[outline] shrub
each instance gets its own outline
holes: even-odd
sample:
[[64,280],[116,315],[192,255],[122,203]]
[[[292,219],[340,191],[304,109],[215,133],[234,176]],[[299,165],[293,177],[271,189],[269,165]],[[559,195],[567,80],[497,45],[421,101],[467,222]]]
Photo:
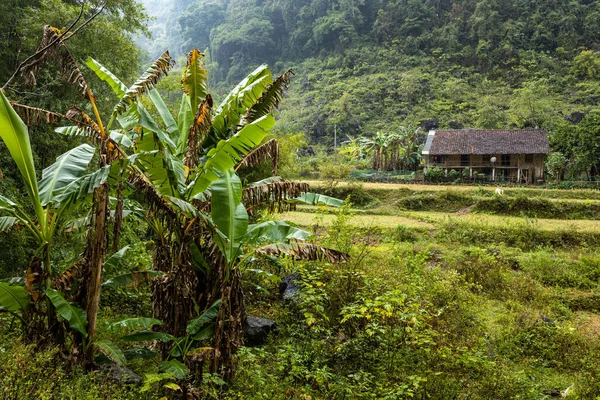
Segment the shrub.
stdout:
[[435,167],[433,168],[427,168],[424,175],[425,181],[433,183],[438,183],[443,181],[445,177],[445,171],[440,168]]
[[435,237],[440,240],[446,242],[460,243],[466,245],[472,245],[503,244],[525,250],[529,250],[545,246],[562,248],[567,247],[588,246],[600,244],[600,233],[589,231],[578,231],[573,229],[547,230],[540,229],[532,220],[521,221],[508,219],[501,224],[496,224],[477,221],[461,221],[451,218],[446,218],[439,226],[435,233]]
[[508,330],[498,343],[498,351],[514,360],[521,362],[525,361],[534,367],[553,368],[561,370],[568,370],[579,371],[585,367],[585,354],[593,350],[588,341],[579,334],[575,330],[546,321],[542,318],[533,318],[530,315],[529,320],[517,321],[516,325],[512,330]]
[[361,183],[349,183],[351,184],[329,187],[311,187],[311,191],[322,194],[341,199],[347,199],[354,205],[358,207],[371,207],[376,205],[379,201],[365,189]]
[[495,196],[488,198],[479,199],[475,206],[474,210],[490,213],[504,215],[520,215],[530,217],[557,219],[586,219],[590,218],[594,219],[600,217],[600,203],[592,202],[580,202],[565,200],[551,200],[546,198],[536,197],[532,197],[525,192],[517,192],[516,197],[502,196]]
[[455,212],[461,209],[468,207],[473,204],[475,200],[471,195],[455,190],[445,190],[441,191],[437,191],[427,192],[400,199],[397,204],[402,208],[409,210],[420,211],[428,210],[435,211],[446,211]]
[[447,177],[449,181],[456,182],[460,181],[460,180],[462,176],[461,172],[453,169],[448,172],[448,176]]
[[494,254],[489,252],[484,249],[474,247],[465,249],[458,253],[452,253],[446,256],[443,260],[443,265],[447,268],[451,268],[462,274],[467,282],[474,284],[473,288],[488,293],[501,297],[504,292],[504,288],[506,284],[506,280],[503,272],[507,271],[507,265],[497,258]]
[[591,289],[597,287],[600,276],[600,263],[597,256],[580,256],[578,260],[572,261],[568,256],[562,256],[546,250],[539,251],[525,254],[521,257],[520,264],[525,272],[535,279],[547,285],[565,288]]
[[393,242],[415,242],[419,240],[419,236],[415,230],[405,225],[399,225],[393,230],[392,237]]
[[347,179],[351,171],[351,166],[345,163],[333,162],[325,162],[320,164],[319,169],[319,178],[327,182],[331,185],[336,182]]
[[59,399],[95,400],[100,399],[142,399],[146,396],[141,396],[129,385],[97,377],[94,373],[85,373],[84,369],[76,368],[72,369],[59,360],[64,356],[59,353],[59,348],[52,348],[43,350],[36,348],[32,345],[24,345],[16,342],[10,349],[0,349],[0,397],[7,400],[16,399],[22,400]]

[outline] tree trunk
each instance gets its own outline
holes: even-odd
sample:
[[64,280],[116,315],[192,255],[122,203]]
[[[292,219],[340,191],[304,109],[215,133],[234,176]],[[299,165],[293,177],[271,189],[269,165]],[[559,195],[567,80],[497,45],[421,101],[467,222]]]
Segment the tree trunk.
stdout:
[[[59,322],[57,317],[56,310],[49,298],[46,299],[47,313],[47,323],[48,329],[51,334],[54,344],[61,345],[64,343],[64,336]],[[52,288],[52,282],[51,275],[52,271],[50,263],[50,244],[46,244],[43,249],[44,257],[44,274],[46,279],[45,285],[46,289]]]

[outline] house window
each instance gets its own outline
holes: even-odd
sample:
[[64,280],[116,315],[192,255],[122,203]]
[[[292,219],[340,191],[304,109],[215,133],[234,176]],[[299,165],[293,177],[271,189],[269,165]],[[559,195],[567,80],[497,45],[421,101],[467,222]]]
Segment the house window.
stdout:
[[460,161],[460,165],[463,166],[469,166],[470,164],[470,156],[468,155],[461,155]]
[[501,165],[504,166],[510,166],[511,164],[511,156],[508,154],[506,154],[501,156]]
[[534,161],[534,155],[532,154],[526,154],[525,157],[525,163],[530,164],[532,164]]

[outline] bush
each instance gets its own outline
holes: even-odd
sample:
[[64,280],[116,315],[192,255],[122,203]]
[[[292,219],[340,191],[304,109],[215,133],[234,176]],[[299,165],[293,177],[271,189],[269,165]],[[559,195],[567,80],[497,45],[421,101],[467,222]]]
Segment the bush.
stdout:
[[447,175],[448,180],[452,182],[459,182],[462,176],[461,172],[453,169],[448,172],[448,177]]
[[573,293],[568,293],[560,297],[560,300],[566,304],[572,311],[588,311],[597,313],[600,312],[600,293],[578,292]]
[[485,245],[492,244],[496,245],[503,244],[525,250],[529,250],[546,246],[559,248],[583,246],[594,246],[600,244],[600,233],[593,231],[577,231],[572,229],[554,230],[550,231],[541,229],[536,225],[535,221],[507,220],[502,224],[497,224],[475,221],[461,221],[447,217],[435,232],[435,237],[443,242],[458,243],[466,245]]
[[345,185],[324,187],[320,186],[311,186],[311,191],[333,197],[340,199],[348,199],[354,206],[361,207],[371,207],[378,204],[378,199],[369,193],[369,191],[365,190],[362,184],[358,183],[352,183]]
[[551,368],[566,370],[579,371],[585,368],[586,352],[595,351],[588,341],[574,330],[561,326],[550,320],[533,315],[523,315],[521,320],[517,320],[513,329],[508,331],[498,342],[498,351],[515,361],[526,362],[534,367]]
[[586,202],[565,200],[551,200],[546,198],[534,197],[525,192],[519,192],[515,197],[503,196],[495,196],[487,198],[482,198],[477,201],[474,209],[483,212],[504,215],[517,215],[539,218],[562,219],[596,219],[600,217],[600,203],[590,201]]
[[434,168],[427,168],[424,175],[425,181],[433,183],[439,183],[443,181],[445,177],[445,172],[441,169],[436,167]]
[[73,369],[59,361],[65,356],[60,354],[58,348],[53,348],[42,350],[36,348],[32,345],[27,346],[16,342],[11,348],[7,349],[0,347],[0,397],[7,400],[74,399],[80,400],[115,399],[144,399],[138,392],[129,385],[101,378],[93,373],[88,373],[77,367]]
[[416,230],[409,227],[405,225],[399,225],[393,230],[392,237],[393,242],[415,242],[419,240],[419,236]]
[[319,178],[327,182],[332,183],[347,179],[351,171],[350,165],[344,163],[332,162],[324,162],[319,167]]
[[570,257],[558,255],[546,250],[539,251],[525,254],[520,258],[520,264],[524,271],[537,280],[547,285],[565,288],[590,289],[598,287],[598,283],[600,279],[600,261],[597,256],[580,256],[578,260],[573,261]]
[[418,211],[446,211],[455,212],[472,205],[475,201],[471,195],[455,190],[441,190],[439,191],[432,191],[414,195],[400,199],[397,203],[403,209]]

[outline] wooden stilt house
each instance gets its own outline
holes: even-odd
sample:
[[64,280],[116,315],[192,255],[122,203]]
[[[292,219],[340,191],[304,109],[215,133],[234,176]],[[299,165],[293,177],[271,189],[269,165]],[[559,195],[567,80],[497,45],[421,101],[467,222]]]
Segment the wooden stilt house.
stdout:
[[491,181],[501,181],[528,184],[534,184],[544,181],[544,165],[545,157],[550,151],[547,133],[543,130],[493,130],[463,129],[461,130],[442,130],[430,131],[423,152],[426,168],[442,168],[447,175],[450,170],[459,170],[464,178],[471,179],[475,177]]

